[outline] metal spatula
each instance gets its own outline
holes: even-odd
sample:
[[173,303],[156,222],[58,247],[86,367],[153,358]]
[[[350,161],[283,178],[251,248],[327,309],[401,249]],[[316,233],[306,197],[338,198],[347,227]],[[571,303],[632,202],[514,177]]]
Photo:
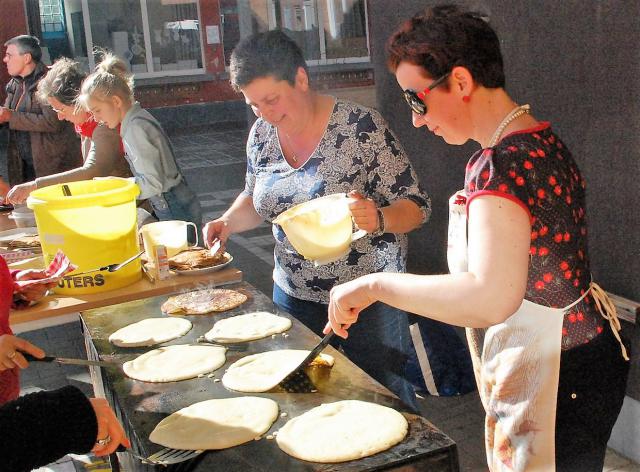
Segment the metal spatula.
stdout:
[[248,350],[248,346],[246,343],[242,344],[241,343],[233,344],[220,343],[208,341],[206,338],[196,338],[196,344],[223,347],[231,351],[243,352]]
[[141,256],[145,251],[141,251],[128,259],[120,263],[111,264],[98,268],[90,270],[71,274],[74,276],[82,275],[94,272],[102,271],[115,272],[119,270]]
[[218,240],[212,244],[209,251],[210,251],[210,254],[212,257],[216,255],[216,253],[220,250],[221,246],[221,242],[222,241]]
[[137,454],[121,445],[117,448],[117,452],[126,452],[137,458],[144,464],[157,465],[163,465],[165,466],[186,461],[198,456],[204,452],[204,450],[185,450],[168,448],[164,448],[157,452],[147,457],[144,457]]
[[112,361],[103,361],[73,358],[66,358],[54,356],[46,356],[42,358],[37,358],[28,353],[22,352],[22,354],[28,362],[44,362],[49,363],[54,362],[62,364],[82,365],[106,367],[111,367],[122,368],[122,362]]
[[329,343],[335,332],[330,331],[299,365],[278,384],[281,387],[286,391],[292,393],[313,393],[317,391],[317,389],[304,370],[321,352]]
[[186,450],[167,448],[165,448],[151,455],[145,459],[149,463],[161,465],[168,465],[183,462],[191,459],[199,455],[205,451],[203,450]]

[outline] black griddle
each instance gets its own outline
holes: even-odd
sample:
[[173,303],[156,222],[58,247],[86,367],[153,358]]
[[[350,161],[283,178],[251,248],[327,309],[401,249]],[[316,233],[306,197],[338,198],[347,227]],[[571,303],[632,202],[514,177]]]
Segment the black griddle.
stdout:
[[[335,358],[335,365],[331,370],[321,369],[311,372],[312,379],[319,392],[311,394],[293,394],[284,391],[250,394],[273,399],[287,415],[278,419],[263,439],[220,451],[209,451],[193,460],[167,468],[144,465],[126,453],[120,453],[119,458],[126,470],[147,471],[202,471],[249,472],[253,471],[294,472],[343,472],[393,470],[405,472],[432,471],[459,471],[456,443],[423,417],[408,413],[400,400],[347,359],[344,355],[330,346],[324,351]],[[403,413],[410,425],[409,434],[402,442],[388,450],[364,459],[335,464],[323,464],[301,461],[290,456],[280,450],[275,440],[266,439],[267,435],[278,430],[290,419],[320,404],[353,398],[392,407]],[[102,384],[106,396],[123,422],[135,452],[145,457],[163,448],[147,439],[157,423],[170,414],[193,403],[210,399],[240,396],[245,394],[228,390],[220,383],[208,377],[170,383],[144,383],[127,378],[121,371],[91,367],[92,378],[98,394]],[[108,336],[121,327],[148,317],[163,317],[159,306],[167,299],[166,295],[85,311],[81,316],[89,358],[99,360],[129,360],[153,348],[120,348],[108,343]],[[277,312],[271,300],[246,282],[224,287],[244,291],[250,299],[235,309],[219,314],[186,316],[193,324],[192,330],[183,337],[161,345],[190,343],[209,330],[216,321],[233,315],[255,311]],[[227,351],[227,363],[215,373],[215,377],[221,378],[226,368],[241,357],[255,353],[278,349],[311,349],[321,339],[290,315],[278,312],[294,321],[287,337],[280,335],[250,342],[247,352]]]

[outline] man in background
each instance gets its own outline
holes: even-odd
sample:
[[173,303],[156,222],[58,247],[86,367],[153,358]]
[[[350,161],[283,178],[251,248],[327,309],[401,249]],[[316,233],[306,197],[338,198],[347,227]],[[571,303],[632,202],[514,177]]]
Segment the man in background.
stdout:
[[0,123],[9,123],[9,140],[7,153],[8,173],[9,183],[13,186],[39,177],[64,171],[80,166],[82,162],[80,143],[71,123],[58,120],[56,111],[39,103],[35,96],[36,89],[40,79],[46,75],[48,69],[41,61],[42,52],[37,38],[29,35],[19,35],[5,42],[6,51],[3,59],[9,74],[12,78],[6,86],[7,97],[4,106],[0,108]]

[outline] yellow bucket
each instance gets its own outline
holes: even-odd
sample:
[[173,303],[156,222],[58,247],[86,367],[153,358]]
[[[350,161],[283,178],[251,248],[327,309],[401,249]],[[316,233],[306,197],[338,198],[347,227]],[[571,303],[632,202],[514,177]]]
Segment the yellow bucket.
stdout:
[[[27,201],[27,206],[34,210],[38,232],[40,236],[45,265],[52,261],[60,248],[78,268],[75,273],[93,270],[110,264],[123,262],[139,252],[136,218],[136,198],[139,194],[139,187],[132,182],[119,179],[103,179],[72,182],[45,187],[32,192]],[[74,276],[74,271],[62,279],[54,291],[63,294],[84,294],[108,291],[132,284],[141,278],[141,260],[137,259],[116,272],[100,271]]]

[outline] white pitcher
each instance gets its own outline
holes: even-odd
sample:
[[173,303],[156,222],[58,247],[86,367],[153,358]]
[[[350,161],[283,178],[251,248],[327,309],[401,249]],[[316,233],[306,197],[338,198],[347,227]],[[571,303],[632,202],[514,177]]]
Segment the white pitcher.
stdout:
[[167,253],[167,257],[171,257],[190,247],[188,240],[187,229],[188,226],[193,226],[196,236],[196,247],[198,244],[198,232],[195,223],[176,220],[169,220],[167,221],[161,221],[147,224],[141,227],[140,232],[142,238],[145,251],[149,258],[154,258],[154,246],[161,245],[166,247]]
[[354,231],[351,214],[348,205],[351,199],[344,194],[332,194],[299,204],[285,211],[276,217],[273,222],[281,226],[291,244],[305,259],[312,260],[317,265],[333,262],[348,254],[352,242],[366,235],[366,231],[362,230]]

